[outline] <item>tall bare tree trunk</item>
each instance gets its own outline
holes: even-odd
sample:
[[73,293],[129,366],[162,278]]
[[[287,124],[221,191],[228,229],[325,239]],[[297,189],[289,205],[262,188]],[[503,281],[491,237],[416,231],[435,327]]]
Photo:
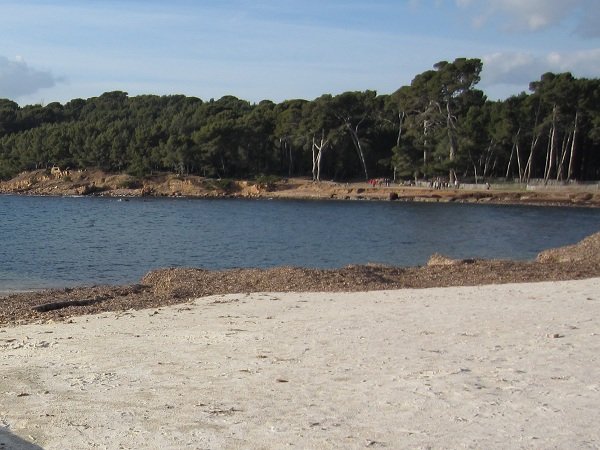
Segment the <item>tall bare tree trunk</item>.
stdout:
[[516,155],[518,167],[519,177],[519,183],[522,183],[524,175],[521,163],[520,150],[520,146],[518,140],[516,142]]
[[532,139],[530,147],[530,151],[528,159],[526,165],[525,170],[526,180],[528,183],[531,177],[533,162],[533,158],[536,146],[539,140],[540,134],[538,130],[537,131],[539,121],[539,117],[541,108],[541,102],[539,102],[536,114],[534,126],[532,132]]
[[401,140],[403,129],[403,125],[406,115],[405,111],[400,111],[398,114],[398,132],[396,142],[396,147],[400,147]]
[[525,170],[525,174],[526,180],[528,183],[531,178],[532,169],[533,165],[533,160],[535,149],[539,140],[539,134],[533,137],[531,143],[529,156],[526,165]]
[[312,140],[312,169],[313,181],[320,181],[321,179],[320,175],[322,158],[324,150],[328,144],[329,140],[325,138],[324,134],[324,130],[322,130],[320,141],[319,140],[318,144],[314,134]]
[[[446,101],[447,120],[447,129],[449,144],[449,161],[452,163],[455,159],[457,150],[456,135],[456,126],[455,119],[451,112],[450,107],[450,101]],[[450,169],[449,174],[449,181],[452,186],[455,180],[455,173],[453,169]]]
[[[403,126],[406,116],[406,111],[399,111],[397,115],[398,119],[397,125],[396,126],[396,122],[395,122],[386,118],[382,118],[382,120],[393,125],[395,127],[397,126],[398,130],[396,137],[396,148],[399,148],[401,143],[403,131]],[[393,164],[393,181],[396,182],[397,166]]]
[[516,157],[518,170],[519,179],[519,183],[522,183],[523,179],[523,172],[521,162],[520,150],[519,139],[521,128],[519,128],[514,138],[514,144],[516,153]]
[[556,180],[564,180],[564,164],[568,150],[570,146],[571,142],[572,133],[568,133],[563,137],[563,142],[561,146],[561,150],[560,159],[558,163],[557,171]]
[[569,164],[567,174],[567,180],[571,180],[573,173],[573,164],[575,155],[576,145],[576,140],[578,128],[578,110],[575,115],[574,124],[573,135],[571,143],[570,155],[569,160]]
[[362,119],[354,128],[352,126],[349,120],[345,120],[345,125],[351,137],[356,150],[364,172],[365,180],[368,180],[369,178],[363,151],[359,136],[358,134],[359,128],[362,123],[364,119]]
[[487,149],[486,148],[486,153],[483,168],[482,175],[484,178],[488,175],[487,174],[489,168],[489,164],[493,155],[493,149],[494,141],[495,140],[491,139]]
[[[470,150],[469,148],[468,150],[469,158],[471,161],[473,167],[475,180],[475,184],[478,184],[478,178],[477,165],[474,159]],[[465,177],[467,175],[466,171],[465,173]]]
[[552,129],[550,129],[548,137],[548,141],[547,144],[545,161],[544,166],[544,171],[543,178],[545,182],[547,180],[547,176],[550,163],[550,157],[549,159],[550,153],[551,141],[553,140],[551,139],[552,133]]
[[547,169],[544,177],[544,181],[546,184],[551,174],[552,170],[554,167],[554,163],[556,147],[556,142],[555,144],[556,136],[556,124],[557,108],[556,103],[553,107],[552,118],[552,125],[550,133],[549,152],[547,155]]
[[313,134],[312,140],[312,144],[311,148],[312,152],[312,177],[313,181],[317,181],[317,149],[315,137]]
[[429,123],[427,119],[423,119],[423,134],[424,138],[423,145],[423,163],[424,169],[427,165],[428,161],[428,139],[429,127]]
[[505,177],[506,180],[508,180],[510,174],[510,170],[515,152],[515,144],[513,141],[513,145],[511,151],[511,152],[507,166]]
[[321,181],[321,179],[320,175],[322,158],[323,152],[321,147],[318,152],[317,159],[317,181]]

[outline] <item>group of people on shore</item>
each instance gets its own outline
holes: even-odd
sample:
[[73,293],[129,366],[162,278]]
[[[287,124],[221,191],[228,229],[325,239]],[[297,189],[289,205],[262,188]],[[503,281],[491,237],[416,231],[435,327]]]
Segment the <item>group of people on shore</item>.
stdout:
[[451,183],[447,180],[440,177],[438,177],[434,179],[429,181],[429,188],[438,189],[446,189],[451,188],[458,189],[460,186],[458,180],[459,179],[454,179],[453,183]]
[[[408,180],[401,183],[404,186],[416,186],[427,187],[434,190],[449,189],[460,189],[460,183],[456,177],[451,182],[446,178],[438,177],[428,180]],[[369,179],[367,183],[374,188],[379,187],[389,187],[396,183],[396,181],[389,178],[375,178]],[[484,186],[488,191],[491,187],[490,185],[487,181]]]
[[369,184],[373,187],[380,187],[384,186],[386,187],[390,187],[392,183],[392,180],[388,178],[375,178],[377,179],[372,179],[368,180],[368,184]]

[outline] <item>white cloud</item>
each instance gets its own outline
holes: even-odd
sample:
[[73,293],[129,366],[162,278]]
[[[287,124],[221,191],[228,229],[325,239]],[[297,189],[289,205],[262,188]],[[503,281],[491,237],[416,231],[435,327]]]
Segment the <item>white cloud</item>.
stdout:
[[534,80],[542,73],[548,71],[540,68],[540,61],[533,55],[529,53],[506,53],[498,52],[482,58],[484,66],[482,74],[482,84],[489,84],[503,83],[508,84],[520,84],[527,83]]
[[0,98],[3,97],[13,99],[32,94],[44,88],[54,87],[61,79],[53,75],[47,71],[39,70],[29,66],[19,55],[12,61],[3,56],[0,56]]
[[600,37],[600,2],[596,0],[455,0],[458,7],[468,10],[471,14],[475,26],[481,26],[489,22],[494,18],[499,18],[504,24],[500,27],[510,30],[521,30],[536,31],[548,28],[567,21],[574,21],[577,33],[587,37]]
[[499,85],[507,89],[512,93],[527,90],[530,82],[539,80],[540,76],[547,72],[559,73],[570,72],[576,77],[591,78],[597,77],[600,72],[600,48],[596,49],[567,52],[550,52],[546,54],[535,54],[524,52],[500,52],[488,55],[482,58],[484,65],[482,75],[481,86],[484,90],[494,92]]

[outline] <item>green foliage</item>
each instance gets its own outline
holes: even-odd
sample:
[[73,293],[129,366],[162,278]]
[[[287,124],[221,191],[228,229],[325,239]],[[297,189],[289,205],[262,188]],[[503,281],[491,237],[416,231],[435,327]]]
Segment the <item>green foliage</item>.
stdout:
[[227,180],[234,178],[254,178],[286,176],[318,176],[324,179],[348,179],[397,176],[412,177],[416,172],[431,176],[447,176],[449,172],[465,177],[482,176],[518,178],[600,179],[600,79],[575,79],[571,74],[545,74],[531,84],[531,91],[500,102],[489,101],[476,87],[483,65],[479,59],[458,58],[451,62],[441,61],[390,95],[378,95],[375,91],[347,92],[337,95],[325,94],[313,100],[287,100],[278,104],[265,100],[255,105],[230,95],[206,102],[194,97],[144,95],[133,97],[122,91],[108,92],[90,99],[75,99],[65,104],[31,105],[22,107],[10,100],[0,99],[0,179],[9,178],[22,171],[57,166],[74,169],[96,167],[110,172],[127,173],[139,179],[156,172],[170,172],[182,176],[190,174],[218,178],[224,189],[232,189]]
[[392,148],[392,153],[391,164],[394,169],[395,167],[396,176],[403,179],[407,178],[411,178],[415,176],[415,171],[418,171],[416,162],[405,149],[401,147],[396,146]]
[[281,177],[274,175],[267,175],[261,174],[255,178],[256,183],[265,187],[269,189],[273,188],[277,182],[281,181]]
[[236,183],[232,179],[222,178],[224,179],[219,179],[207,180],[207,184],[209,189],[218,189],[227,192],[229,192],[236,189]]
[[18,172],[17,170],[12,167],[9,163],[6,163],[2,161],[0,161],[0,180],[8,180],[14,177]]

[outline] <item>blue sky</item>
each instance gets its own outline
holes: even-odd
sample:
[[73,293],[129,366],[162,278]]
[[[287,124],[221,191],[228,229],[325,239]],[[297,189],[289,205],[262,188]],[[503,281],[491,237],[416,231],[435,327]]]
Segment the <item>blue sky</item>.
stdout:
[[0,96],[17,101],[21,105],[94,97],[107,91],[122,90],[131,94],[182,94],[207,99],[231,95],[254,102],[269,99],[277,102],[293,98],[313,99],[325,93],[338,94],[344,91],[374,89],[381,94],[391,93],[437,62],[462,57],[476,57],[485,61],[480,86],[491,99],[504,98],[524,90],[544,72],[571,72],[577,77],[600,77],[600,0],[269,0],[61,0],[0,0]]

